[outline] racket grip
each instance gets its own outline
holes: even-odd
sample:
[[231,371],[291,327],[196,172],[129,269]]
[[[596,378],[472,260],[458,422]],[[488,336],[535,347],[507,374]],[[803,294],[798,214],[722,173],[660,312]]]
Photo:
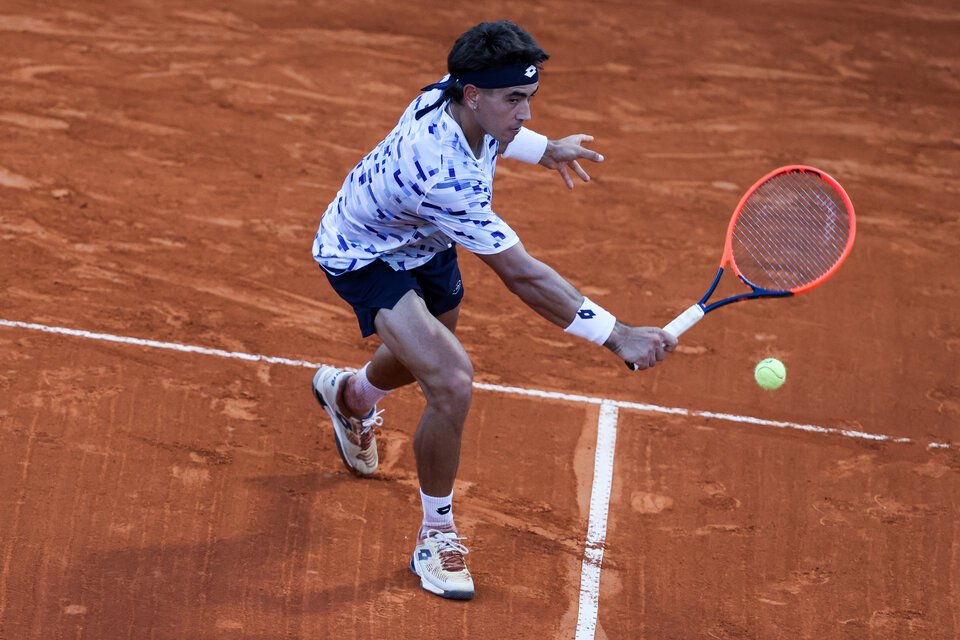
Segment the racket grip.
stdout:
[[701,305],[698,303],[691,306],[662,329],[677,338],[703,318],[705,311]]
[[[677,338],[704,317],[705,312],[703,307],[698,303],[691,306],[662,329],[668,333]],[[637,366],[633,363],[626,361],[626,365],[633,371],[637,370]]]

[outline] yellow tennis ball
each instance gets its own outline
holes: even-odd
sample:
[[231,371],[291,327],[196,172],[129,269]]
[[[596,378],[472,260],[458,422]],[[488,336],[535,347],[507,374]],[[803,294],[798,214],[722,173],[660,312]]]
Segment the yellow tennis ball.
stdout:
[[786,379],[786,372],[785,367],[780,360],[773,358],[766,358],[758,363],[755,368],[754,375],[755,379],[759,386],[767,390],[771,390],[776,389],[783,385]]

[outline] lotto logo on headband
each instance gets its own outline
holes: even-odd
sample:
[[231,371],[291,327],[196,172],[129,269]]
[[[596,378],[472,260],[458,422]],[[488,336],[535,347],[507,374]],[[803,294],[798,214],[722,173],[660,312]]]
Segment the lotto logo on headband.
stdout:
[[537,74],[537,70],[536,66],[532,65],[530,65],[523,74],[527,77],[530,78]]

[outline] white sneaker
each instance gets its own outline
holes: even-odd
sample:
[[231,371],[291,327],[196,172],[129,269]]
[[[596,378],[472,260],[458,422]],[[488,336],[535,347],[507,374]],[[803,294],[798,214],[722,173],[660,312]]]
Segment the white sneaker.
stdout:
[[427,591],[449,599],[470,600],[474,595],[474,584],[463,557],[469,550],[459,542],[467,538],[458,537],[456,531],[444,532],[422,526],[410,565],[411,570],[421,578],[420,586]]
[[318,402],[327,412],[332,420],[337,447],[345,466],[358,475],[371,475],[378,466],[378,454],[374,431],[374,427],[382,424],[381,411],[376,411],[376,407],[365,417],[361,419],[346,416],[338,409],[337,400],[341,392],[342,385],[351,374],[346,371],[323,365],[315,374],[312,385],[313,393]]

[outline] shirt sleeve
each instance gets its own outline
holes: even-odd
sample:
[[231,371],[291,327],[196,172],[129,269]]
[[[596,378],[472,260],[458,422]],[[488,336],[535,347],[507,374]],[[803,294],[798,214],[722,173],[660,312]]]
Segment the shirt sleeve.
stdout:
[[492,192],[484,180],[473,178],[459,178],[452,175],[439,181],[426,193],[419,210],[419,215],[433,224],[455,243],[474,253],[481,254],[497,254],[517,244],[519,238],[512,228],[491,209]]

